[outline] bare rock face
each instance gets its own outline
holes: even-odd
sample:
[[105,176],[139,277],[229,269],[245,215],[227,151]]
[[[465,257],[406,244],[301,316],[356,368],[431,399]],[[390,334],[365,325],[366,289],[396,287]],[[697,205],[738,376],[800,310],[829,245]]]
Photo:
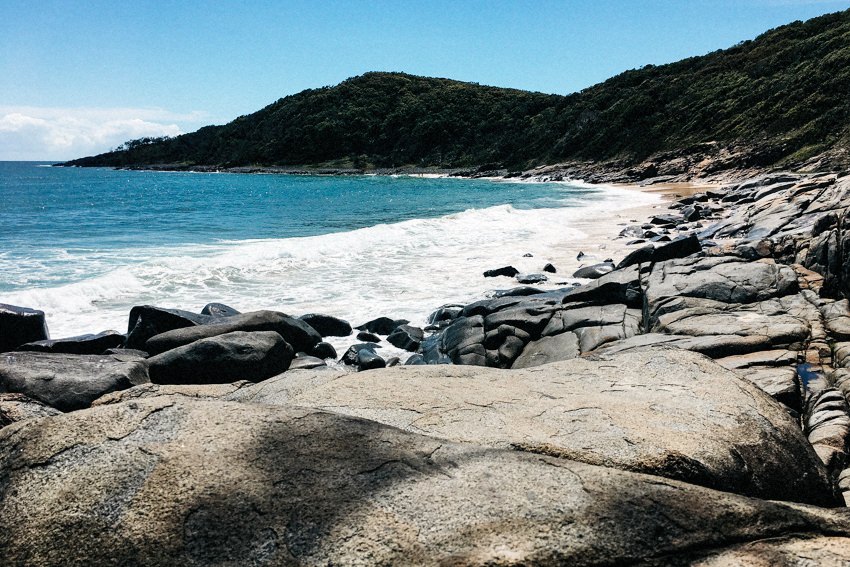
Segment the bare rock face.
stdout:
[[147,369],[142,359],[132,358],[128,360],[119,355],[79,355],[26,352],[13,352],[0,355],[0,391],[20,393],[62,411],[72,411],[88,407],[96,399],[108,393],[129,388],[149,381]]
[[371,419],[407,430],[452,440],[559,456],[588,463],[660,475],[732,492],[765,498],[831,505],[842,503],[817,455],[789,414],[755,386],[700,355],[674,349],[663,351],[631,353],[600,360],[575,359],[522,370],[507,371],[453,366],[415,366],[349,375],[338,372],[287,374],[235,392],[228,399],[257,403],[287,403]]
[[459,444],[411,433],[370,421],[303,408],[159,397],[111,405],[9,426],[0,431],[0,563],[6,566],[113,565],[252,565],[327,564],[580,565],[687,562],[694,558],[736,550],[748,542],[785,537],[794,546],[805,536],[850,536],[850,513],[752,499],[652,476],[615,470],[542,455]]
[[57,410],[21,394],[10,393],[0,394],[0,428],[1,428],[16,422],[39,417],[48,417],[62,413]]

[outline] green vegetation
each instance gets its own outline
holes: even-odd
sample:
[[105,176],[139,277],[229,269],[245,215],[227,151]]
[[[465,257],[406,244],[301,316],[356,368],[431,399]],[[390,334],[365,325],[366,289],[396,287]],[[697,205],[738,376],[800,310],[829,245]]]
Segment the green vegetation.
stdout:
[[397,73],[368,73],[331,87],[304,91],[281,99],[257,112],[222,126],[209,126],[177,138],[128,142],[118,151],[72,161],[69,165],[98,166],[126,166],[166,164],[233,166],[246,165],[298,166],[338,163],[377,167],[418,166],[458,167],[494,163],[517,169],[571,160],[618,160],[634,164],[658,152],[681,151],[709,141],[760,148],[754,158],[764,165],[803,158],[847,146],[850,134],[850,10],[776,28],[736,47],[662,66],[649,66],[625,73],[571,96],[549,95]]

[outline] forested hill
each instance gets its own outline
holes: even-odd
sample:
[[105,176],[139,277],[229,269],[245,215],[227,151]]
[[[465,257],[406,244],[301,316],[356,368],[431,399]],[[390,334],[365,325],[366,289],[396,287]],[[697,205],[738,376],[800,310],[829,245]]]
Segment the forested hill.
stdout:
[[799,163],[814,155],[841,152],[850,146],[850,10],[780,27],[732,48],[670,64],[629,71],[571,96],[542,94],[397,73],[368,73],[332,87],[309,90],[283,98],[257,112],[222,126],[209,126],[189,134],[165,140],[143,140],[125,145],[130,148],[72,161],[66,165],[97,166],[133,166],[162,164],[231,166],[252,165],[329,165],[363,167],[433,166],[462,167],[495,162],[512,169],[573,160],[638,162],[658,152],[681,151],[708,142],[755,147],[762,165]]

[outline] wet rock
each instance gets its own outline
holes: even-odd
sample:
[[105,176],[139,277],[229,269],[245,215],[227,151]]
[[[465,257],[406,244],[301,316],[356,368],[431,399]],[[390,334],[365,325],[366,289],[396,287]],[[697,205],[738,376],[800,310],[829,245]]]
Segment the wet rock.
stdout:
[[386,361],[373,350],[367,349],[361,349],[357,352],[356,359],[356,365],[360,371],[382,368],[386,367]]
[[358,353],[362,350],[369,350],[373,352],[378,348],[382,348],[380,346],[373,343],[354,344],[350,346],[340,359],[340,362],[346,365],[353,366],[357,365]]
[[488,270],[483,273],[484,277],[500,277],[498,276],[512,277],[516,276],[520,272],[512,266],[506,266],[496,269]]
[[333,346],[328,343],[324,342],[320,342],[315,345],[309,352],[310,356],[316,357],[320,359],[337,359],[337,353]]
[[316,357],[304,354],[305,353],[298,353],[290,364],[288,370],[311,369],[327,366],[326,362],[321,358]]
[[198,340],[147,359],[148,371],[152,382],[163,384],[204,384],[233,382],[239,380],[260,381],[286,371],[294,356],[293,348],[275,331],[259,331],[251,332],[235,331]]
[[393,332],[399,326],[410,323],[408,320],[402,319],[395,320],[385,317],[379,317],[361,325],[355,328],[358,330],[365,331],[376,334],[386,336]]
[[67,354],[84,354],[95,355],[104,353],[109,349],[121,347],[125,340],[125,335],[121,334],[116,331],[109,330],[98,334],[89,334],[59,339],[49,339],[23,344],[17,350],[25,351]]
[[557,272],[556,268],[550,263],[548,263],[543,267],[543,271],[549,273],[557,273]]
[[418,349],[424,337],[424,333],[422,329],[408,325],[400,325],[387,337],[387,341],[398,348],[413,352]]
[[22,344],[49,339],[49,333],[43,311],[0,303],[0,352],[13,351]]
[[88,407],[94,400],[107,393],[128,388],[149,381],[148,372],[143,360],[123,361],[114,355],[105,356],[60,354],[29,352],[15,352],[0,355],[0,391],[23,394],[63,412],[72,411]]
[[538,288],[528,287],[522,286],[524,287],[518,287],[507,290],[498,290],[492,294],[494,298],[511,297],[518,297],[527,296],[545,293],[545,290]]
[[517,275],[515,279],[521,284],[527,285],[532,284],[542,283],[548,280],[547,276],[543,274],[526,274],[522,275]]
[[352,328],[348,321],[328,315],[316,314],[305,314],[298,318],[313,328],[323,337],[333,336],[346,337],[352,333]]
[[356,336],[356,339],[365,342],[378,343],[382,340],[378,336],[372,333],[364,331],[360,331]]
[[614,269],[614,263],[604,262],[595,265],[587,266],[580,268],[573,273],[573,278],[597,279],[613,271]]
[[404,365],[408,366],[419,365],[426,365],[427,363],[422,355],[417,353],[412,355],[405,361]]

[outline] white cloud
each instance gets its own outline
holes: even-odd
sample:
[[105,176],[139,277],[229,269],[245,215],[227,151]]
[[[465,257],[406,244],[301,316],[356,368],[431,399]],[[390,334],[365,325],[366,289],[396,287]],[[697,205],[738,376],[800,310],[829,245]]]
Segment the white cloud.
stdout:
[[62,108],[15,106],[0,106],[0,160],[64,160],[105,152],[127,140],[149,136],[173,136],[198,127],[207,116],[201,112],[182,114],[156,108]]

